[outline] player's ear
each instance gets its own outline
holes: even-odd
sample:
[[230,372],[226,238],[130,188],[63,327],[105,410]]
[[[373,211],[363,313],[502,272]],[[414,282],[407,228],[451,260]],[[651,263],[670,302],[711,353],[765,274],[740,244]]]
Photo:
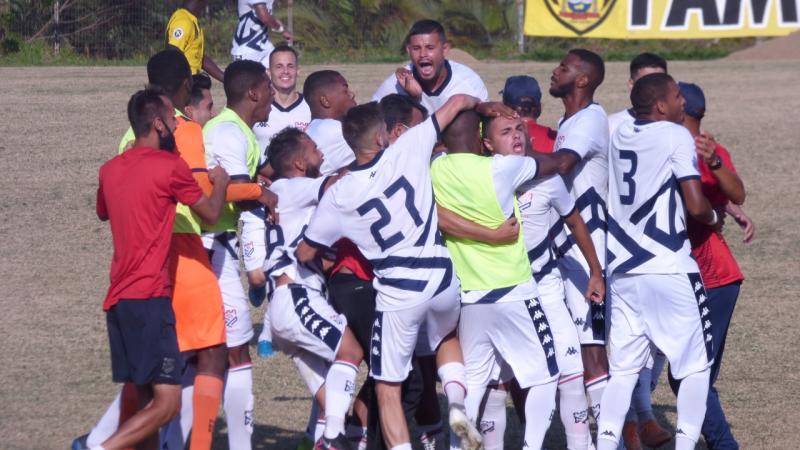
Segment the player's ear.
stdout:
[[329,100],[326,95],[321,95],[319,98],[319,103],[320,103],[322,107],[326,108],[326,109],[331,107],[331,104]]
[[445,41],[443,44],[443,54],[445,58],[447,57],[451,48],[451,45],[449,41]]
[[575,82],[576,87],[581,88],[585,88],[589,83],[589,77],[586,73],[581,73],[576,77]]
[[494,154],[495,152],[491,142],[488,138],[483,138],[482,141],[484,147],[489,153]]
[[629,92],[631,91],[634,84],[634,80],[630,79],[629,79],[627,83]]

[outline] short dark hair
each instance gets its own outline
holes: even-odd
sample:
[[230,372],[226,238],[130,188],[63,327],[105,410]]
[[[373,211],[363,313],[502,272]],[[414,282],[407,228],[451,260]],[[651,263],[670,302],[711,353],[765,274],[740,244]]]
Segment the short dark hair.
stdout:
[[278,53],[285,52],[292,53],[294,56],[296,61],[299,60],[299,55],[297,51],[292,47],[287,44],[280,44],[273,49],[270,53],[268,61],[270,61],[271,66],[271,60],[272,56]]
[[633,79],[638,71],[644,68],[661,68],[666,74],[667,70],[667,61],[663,58],[653,53],[644,52],[632,59],[630,63],[630,79]]
[[311,73],[305,80],[303,87],[303,95],[309,103],[313,102],[317,97],[321,95],[323,91],[333,85],[341,82],[344,78],[338,71],[332,70],[322,70]]
[[666,99],[669,84],[674,83],[674,79],[669,75],[665,73],[653,73],[640,78],[635,82],[630,94],[630,98],[632,106],[637,116],[650,113],[657,101]]
[[350,109],[346,114],[342,124],[342,130],[344,138],[348,145],[355,151],[362,146],[362,140],[366,132],[373,128],[385,125],[383,113],[378,102],[373,101],[368,103],[356,106]]
[[429,19],[424,19],[418,21],[413,24],[405,38],[404,42],[405,46],[409,44],[411,37],[424,34],[438,34],[441,42],[443,43],[447,41],[444,27],[440,22]]
[[603,83],[605,71],[604,62],[601,56],[589,50],[580,48],[575,48],[568,51],[568,53],[576,56],[584,63],[588,65],[590,69],[589,74],[590,82],[593,88],[595,88]]
[[159,87],[164,91],[165,95],[172,97],[178,90],[185,80],[192,77],[190,65],[184,54],[178,50],[170,48],[159,52],[151,56],[147,64],[147,70],[148,82]]
[[156,89],[144,89],[133,94],[128,102],[127,109],[128,118],[135,137],[139,137],[148,134],[152,127],[153,121],[164,113],[166,105],[160,96],[164,95]]
[[399,123],[406,125],[412,120],[413,109],[417,109],[422,114],[423,118],[427,118],[428,112],[426,108],[406,95],[394,94],[389,94],[381,99],[379,103],[384,116],[384,120],[386,125],[387,130],[391,130]]
[[224,72],[224,78],[223,85],[228,104],[236,104],[244,99],[248,91],[257,85],[265,79],[268,79],[264,66],[257,62],[248,60],[239,60],[233,62],[227,66]]
[[274,135],[267,149],[268,160],[270,164],[275,171],[275,178],[284,178],[289,169],[294,157],[302,150],[302,138],[307,135],[302,131],[293,127],[287,127]]
[[189,99],[188,104],[197,105],[203,98],[203,90],[210,90],[212,86],[212,82],[210,77],[206,74],[202,73],[199,73],[192,76],[192,90]]

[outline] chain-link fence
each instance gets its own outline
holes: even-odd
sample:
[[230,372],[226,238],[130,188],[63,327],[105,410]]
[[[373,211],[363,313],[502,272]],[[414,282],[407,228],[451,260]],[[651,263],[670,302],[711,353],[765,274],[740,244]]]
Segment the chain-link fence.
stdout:
[[[150,54],[164,46],[166,24],[171,14],[180,4],[181,0],[0,0],[0,41],[14,41],[19,45],[43,45],[55,52],[67,51],[90,57],[118,59]],[[209,41],[215,44],[211,51],[226,51],[236,22],[235,3],[231,0],[209,0],[201,20],[207,34],[226,36],[223,42]]]

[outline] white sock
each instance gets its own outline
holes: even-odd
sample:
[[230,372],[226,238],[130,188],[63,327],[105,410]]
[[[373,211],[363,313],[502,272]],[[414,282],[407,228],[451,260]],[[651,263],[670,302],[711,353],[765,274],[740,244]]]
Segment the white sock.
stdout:
[[651,380],[650,389],[651,391],[655,390],[660,378],[661,374],[666,363],[666,357],[664,353],[657,349],[654,351],[650,350],[653,358],[653,365],[651,371]]
[[483,443],[485,450],[502,450],[504,447],[504,436],[507,422],[506,411],[506,405],[507,391],[498,389],[489,389],[484,408],[479,425],[479,430],[483,438]]
[[677,397],[677,410],[678,414],[676,428],[675,450],[693,450],[700,435],[702,425],[705,417],[710,375],[709,368],[700,372],[694,373],[681,380],[680,386]]
[[617,375],[611,378],[606,387],[602,403],[602,415],[598,421],[597,436],[597,450],[616,450],[619,443],[626,414],[630,406],[631,396],[635,385],[638,379],[638,374],[634,373],[625,375]]
[[589,403],[589,411],[595,419],[595,421],[599,421],[601,410],[601,399],[602,401],[604,391],[608,383],[609,375],[605,374],[585,381],[586,392]]
[[412,447],[410,443],[405,443],[394,446],[389,450],[412,450]]
[[86,446],[92,449],[98,447],[112,435],[118,430],[120,415],[121,389],[114,399],[96,425],[92,429],[87,438]]
[[105,448],[100,445],[90,446],[90,450],[105,450]]
[[323,436],[326,425],[326,419],[318,419],[315,421],[315,425],[313,429],[313,442],[315,443],[320,440]]
[[[464,407],[468,418],[472,423],[476,423],[479,414],[479,410],[485,394],[487,386],[475,385],[470,385],[467,391],[464,403]],[[451,450],[456,450],[461,448],[460,441],[456,436],[455,433],[449,433],[449,442]]]
[[530,449],[541,449],[545,435],[551,423],[555,410],[555,399],[557,388],[557,382],[555,381],[541,385],[533,386],[529,389],[525,405],[525,415],[526,421],[524,435],[524,443],[523,448]]
[[444,364],[438,368],[438,376],[441,381],[443,390],[448,400],[448,405],[455,405],[464,406],[465,399],[467,392],[465,378],[465,368],[463,363],[459,362],[451,362]]
[[224,390],[223,406],[227,423],[229,448],[240,450],[250,450],[252,445],[251,438],[253,430],[253,415],[254,401],[252,385],[252,364],[228,369]]
[[263,327],[258,339],[258,341],[267,341],[272,342],[271,325],[269,316],[268,311],[265,311],[263,319]]
[[651,389],[650,391],[651,381],[652,369],[644,367],[640,372],[638,381],[633,393],[632,402],[638,418],[638,421],[643,424],[646,421],[654,419],[651,400]]
[[590,437],[589,432],[587,405],[587,398],[585,393],[583,376],[579,374],[576,378],[567,377],[565,381],[561,381],[558,385],[560,416],[565,430],[567,446],[570,450],[583,450],[587,449]]
[[334,439],[340,434],[344,433],[344,424],[345,418],[355,391],[355,383],[358,372],[358,367],[349,362],[341,360],[336,360],[331,366],[327,374],[325,382],[326,424],[324,436],[329,439]]

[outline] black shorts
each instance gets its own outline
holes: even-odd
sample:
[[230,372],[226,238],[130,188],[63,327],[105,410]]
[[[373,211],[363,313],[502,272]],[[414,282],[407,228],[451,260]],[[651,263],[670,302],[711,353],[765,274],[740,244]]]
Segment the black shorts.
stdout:
[[[364,355],[369,355],[372,332],[372,327],[375,317],[376,292],[371,281],[364,281],[352,274],[346,273],[336,273],[328,281],[329,302],[335,311],[346,316],[348,327],[353,333],[362,348]],[[365,360],[369,365],[369,356]]]
[[170,299],[166,297],[159,297],[148,299],[123,299],[113,306],[106,314],[111,353],[113,382],[129,382],[137,385],[160,384],[180,384],[183,365],[183,359],[179,351],[175,328],[175,318]]

